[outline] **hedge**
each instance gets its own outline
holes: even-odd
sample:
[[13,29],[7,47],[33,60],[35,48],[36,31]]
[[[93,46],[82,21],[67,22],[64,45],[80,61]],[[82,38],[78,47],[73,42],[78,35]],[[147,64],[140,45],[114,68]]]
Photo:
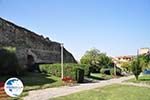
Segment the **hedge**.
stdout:
[[[89,65],[81,64],[76,64],[68,63],[63,65],[64,73],[64,77],[67,76],[69,76],[73,78],[74,79],[76,79],[76,72],[77,68],[83,69],[84,70],[84,74],[86,77],[89,73]],[[40,67],[40,71],[45,73],[53,75],[59,77],[61,77],[61,64],[40,64],[39,67]]]
[[[120,77],[121,73],[121,69],[120,68],[116,68],[116,75],[119,75]],[[110,73],[112,75],[114,75],[114,68],[111,68]]]
[[102,68],[100,71],[101,74],[106,74],[110,75],[110,70],[112,69],[108,68]]

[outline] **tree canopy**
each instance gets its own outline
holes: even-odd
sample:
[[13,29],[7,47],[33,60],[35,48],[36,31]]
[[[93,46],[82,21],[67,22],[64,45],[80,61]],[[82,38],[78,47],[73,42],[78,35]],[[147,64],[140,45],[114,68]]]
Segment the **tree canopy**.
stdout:
[[142,70],[149,69],[150,69],[150,55],[146,54],[148,55],[143,54],[145,55],[139,55],[138,57],[142,64],[143,65]]
[[101,53],[98,49],[94,48],[95,49],[91,49],[87,51],[86,52],[82,57],[80,60],[80,63],[83,64],[87,64],[92,65],[90,66],[98,70],[103,67],[107,68],[111,66],[112,64],[112,59],[108,57],[105,53]]
[[140,56],[137,56],[131,63],[131,67],[133,74],[134,74],[136,79],[138,80],[138,77],[142,71],[143,63],[143,62],[140,58]]

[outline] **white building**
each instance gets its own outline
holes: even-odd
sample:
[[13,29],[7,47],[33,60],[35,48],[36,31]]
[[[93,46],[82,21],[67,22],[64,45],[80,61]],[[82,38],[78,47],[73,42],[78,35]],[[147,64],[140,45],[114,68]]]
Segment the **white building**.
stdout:
[[138,53],[139,55],[146,54],[150,53],[150,49],[148,48],[140,48],[138,51]]

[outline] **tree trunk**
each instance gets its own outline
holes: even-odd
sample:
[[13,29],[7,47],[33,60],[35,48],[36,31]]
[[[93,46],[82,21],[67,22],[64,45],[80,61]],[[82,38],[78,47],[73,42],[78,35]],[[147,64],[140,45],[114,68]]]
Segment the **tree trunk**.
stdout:
[[136,79],[137,81],[138,79],[138,75],[135,75]]

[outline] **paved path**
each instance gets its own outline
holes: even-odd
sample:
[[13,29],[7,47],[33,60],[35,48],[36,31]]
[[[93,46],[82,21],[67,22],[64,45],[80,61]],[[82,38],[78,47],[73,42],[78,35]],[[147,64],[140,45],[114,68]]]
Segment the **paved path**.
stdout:
[[92,83],[78,84],[80,85],[69,87],[71,86],[65,86],[53,88],[49,88],[40,90],[36,90],[30,91],[28,96],[24,97],[24,100],[48,100],[48,99],[57,97],[62,96],[68,95],[74,93],[81,91],[87,90],[99,87],[104,87],[102,86],[110,85],[116,83],[121,83],[126,80],[133,78],[135,76],[129,76],[127,77],[123,77],[115,79],[106,80],[100,81],[96,83]]

